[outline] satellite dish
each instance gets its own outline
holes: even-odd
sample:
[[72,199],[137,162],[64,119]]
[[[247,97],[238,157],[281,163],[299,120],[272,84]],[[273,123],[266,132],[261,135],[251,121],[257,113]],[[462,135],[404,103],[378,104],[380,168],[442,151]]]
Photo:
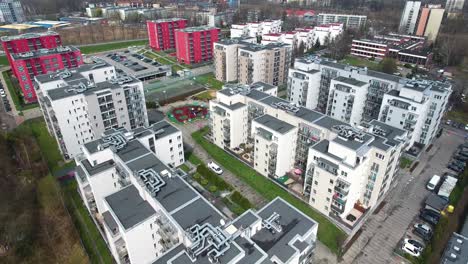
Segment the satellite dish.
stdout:
[[220,219],[220,225],[223,226],[225,225],[225,220],[224,219]]

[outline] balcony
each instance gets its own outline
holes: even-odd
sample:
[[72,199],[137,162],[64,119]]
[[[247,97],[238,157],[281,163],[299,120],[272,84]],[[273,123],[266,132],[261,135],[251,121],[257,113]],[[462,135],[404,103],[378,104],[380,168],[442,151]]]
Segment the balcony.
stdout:
[[340,206],[334,205],[332,202],[331,207],[331,209],[337,213],[338,214],[342,214],[344,211],[344,206],[338,207]]
[[118,257],[121,263],[129,264],[131,263],[129,258],[128,253],[125,242],[121,237],[120,239],[115,242],[116,252],[117,250]]
[[334,187],[334,190],[344,196],[348,195],[349,191],[349,186],[338,186],[338,185]]
[[347,200],[347,198],[343,197],[344,198],[340,198],[336,195],[338,194],[336,192],[333,198],[333,200],[340,204],[344,206],[346,204]]

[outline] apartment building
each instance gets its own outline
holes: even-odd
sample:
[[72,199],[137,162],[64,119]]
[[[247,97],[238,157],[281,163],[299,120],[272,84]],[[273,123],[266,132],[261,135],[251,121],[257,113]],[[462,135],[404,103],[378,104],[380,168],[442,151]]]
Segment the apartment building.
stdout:
[[118,76],[114,67],[105,63],[83,65],[73,70],[66,69],[52,74],[39,75],[35,77],[38,100],[50,134],[55,137],[62,155],[67,159],[73,158],[81,153],[80,145],[98,139],[106,131],[113,128],[123,127],[129,129],[147,126],[148,122],[142,82],[129,76]]
[[[437,132],[451,92],[451,84],[425,80],[411,80],[362,68],[339,64],[325,59],[309,58],[301,58],[296,60],[294,69],[289,76],[288,83],[288,99],[292,104],[309,108],[329,115],[357,127],[364,121],[379,120],[398,128],[416,130],[410,134],[410,147],[416,142],[426,145],[430,143]],[[413,103],[415,116],[411,115],[412,126],[404,124]],[[392,110],[393,116],[388,120],[392,104],[396,104],[398,109],[403,107],[403,111]],[[433,105],[430,118],[425,114],[429,105]],[[404,101],[404,107],[397,102]]]
[[292,264],[305,263],[313,258],[318,225],[315,221],[305,215],[280,198],[275,199],[257,211],[250,209],[237,218],[229,219],[218,210],[185,180],[186,174],[180,169],[175,170],[162,161],[161,155],[167,155],[169,149],[155,140],[154,144],[156,149],[161,149],[159,155],[148,148],[155,134],[160,135],[178,133],[175,144],[183,145],[180,131],[168,124],[172,129],[149,128],[130,131],[123,129],[106,131],[102,138],[83,145],[83,155],[76,158],[77,166],[76,173],[80,194],[91,215],[103,226],[107,243],[114,258],[117,263],[251,263],[270,261]]
[[[302,106],[319,111],[326,114],[329,108],[339,104],[344,105],[345,101],[329,102],[330,95],[331,81],[335,78],[342,76],[343,77],[355,79],[368,84],[368,90],[365,97],[364,109],[362,111],[362,120],[369,121],[374,119],[378,119],[384,94],[390,90],[397,89],[401,86],[403,81],[400,77],[371,70],[364,68],[355,67],[320,58],[313,57],[299,58],[295,60],[294,69],[290,71],[295,73],[290,75],[288,81],[288,100],[295,105]],[[303,78],[308,77],[308,79]]]
[[409,131],[410,146],[416,142],[423,145],[428,145],[435,137],[439,129],[439,125],[447,107],[448,99],[452,91],[450,84],[431,81],[411,80],[406,83],[400,90],[393,90],[385,94],[383,99],[379,117],[379,120],[389,125]]
[[366,209],[376,206],[388,191],[394,179],[404,144],[405,146],[406,131],[392,127],[375,120],[370,122],[365,130],[359,130],[344,124],[334,124],[331,128],[333,135],[330,139],[324,139],[309,148],[309,155],[304,187],[304,193],[310,205],[322,213],[329,216],[340,220],[351,227],[354,221],[347,219],[356,207]]
[[319,13],[317,17],[317,24],[320,25],[324,24],[341,23],[347,28],[359,28],[364,27],[367,21],[367,16],[362,15],[340,14]]
[[0,3],[0,22],[5,23],[20,23],[26,21],[26,20],[22,6],[21,2],[18,0],[1,0]]
[[266,34],[271,34],[280,33],[281,31],[283,20],[269,20],[267,21],[255,22],[251,22],[244,24],[235,24],[231,25],[230,33],[231,38],[248,37],[257,37],[262,36]]
[[464,4],[465,0],[447,0],[445,7],[446,10],[448,14],[448,17],[451,17],[459,15],[462,13],[464,6]]
[[240,94],[246,94],[253,90],[261,91],[270,95],[275,96],[277,95],[277,87],[261,82],[257,82],[250,85],[236,84],[225,84],[222,90],[219,91],[217,96],[220,100],[210,100],[210,111],[213,115],[210,115],[210,129],[213,135],[212,140],[219,146],[226,147],[232,149],[238,147],[245,142],[250,133],[251,129],[247,121],[248,115],[247,105],[241,102],[230,104],[223,103],[231,100],[228,98],[240,96]]
[[52,31],[42,33],[30,33],[14,36],[5,36],[1,38],[2,46],[11,67],[13,73],[18,80],[20,86],[26,102],[28,103],[37,102],[36,93],[33,87],[33,80],[36,75],[55,71],[60,69],[77,67],[83,63],[81,52],[75,47],[68,47],[62,46],[60,35]]
[[402,13],[399,26],[399,30],[401,33],[408,34],[414,34],[417,24],[421,3],[420,1],[407,1],[404,9]]
[[[408,143],[408,132],[376,120],[364,123],[358,128],[353,127],[347,123],[315,111],[294,105],[287,101],[255,89],[241,90],[224,89],[217,92],[217,98],[210,102],[212,131],[211,138],[216,145],[233,151],[242,144],[252,149],[247,158],[244,153],[243,158],[257,171],[266,177],[275,178],[300,170],[304,179],[303,191],[310,205],[326,215],[339,218],[341,222],[345,222],[346,217],[357,205],[365,210],[376,206],[388,190],[395,175],[401,153]],[[214,110],[214,106],[224,105],[228,107],[240,104],[247,110],[247,114],[243,113],[243,117],[235,120],[242,123],[232,123],[229,115],[221,116]],[[221,139],[225,139],[223,132],[238,133],[239,127],[243,129],[242,138],[237,139],[236,144],[226,145]],[[338,209],[341,213],[337,215],[331,206],[334,195],[341,199],[344,204]],[[230,126],[223,131],[219,130],[221,118],[230,121]],[[336,189],[341,190],[342,196],[338,197]],[[354,223],[347,223],[351,227]],[[321,171],[326,169],[332,172]]]
[[213,43],[218,41],[220,29],[213,27],[202,26],[200,27],[193,27],[175,30],[176,50],[176,54],[177,58],[180,63],[190,64],[199,63],[207,61],[211,61],[213,58]]
[[436,40],[444,15],[445,9],[440,5],[427,5],[421,8],[418,20],[418,24],[414,34],[418,36],[425,36],[428,40],[432,42]]
[[286,83],[292,52],[292,47],[289,45],[281,43],[272,43],[265,45],[250,44],[238,48],[238,82],[245,84],[250,84],[256,82],[264,82],[273,85],[278,86]]
[[226,39],[218,41],[213,44],[213,61],[215,69],[215,75],[216,79],[225,82],[232,82],[238,80],[238,53],[239,47],[245,46],[249,43],[256,43],[256,38],[238,38],[236,39]]
[[176,48],[175,34],[175,30],[185,28],[187,23],[187,19],[177,18],[172,18],[170,19],[163,19],[147,21],[147,27],[149,42],[150,47],[155,50],[168,50]]

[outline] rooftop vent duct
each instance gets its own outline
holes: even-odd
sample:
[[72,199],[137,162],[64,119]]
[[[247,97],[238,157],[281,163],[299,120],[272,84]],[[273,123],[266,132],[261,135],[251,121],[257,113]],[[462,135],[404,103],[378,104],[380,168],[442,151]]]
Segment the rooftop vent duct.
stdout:
[[274,103],[272,106],[278,109],[280,109],[289,112],[293,113],[297,113],[300,110],[299,107],[296,106],[292,104],[285,102],[276,102],[278,103]]
[[279,222],[279,219],[282,217],[276,212],[274,212],[271,216],[266,219],[265,218],[262,222],[262,227],[267,229],[271,231],[273,233],[278,233],[282,232],[282,228]]
[[139,179],[143,182],[152,195],[154,197],[166,183],[165,182],[157,172],[150,168],[151,169],[142,169],[137,172],[138,174]]
[[335,130],[338,134],[338,136],[344,140],[348,141],[349,140],[354,140],[358,142],[364,142],[364,136],[365,134],[350,126],[344,125],[335,125],[337,126],[333,126],[333,130]]
[[219,227],[215,227],[208,223],[201,225],[201,226],[197,224],[191,227],[186,231],[192,244],[186,250],[187,254],[193,262],[196,262],[198,256],[205,253],[211,263],[220,263],[219,258],[227,252],[230,248],[230,241],[232,237],[231,235],[226,233]]
[[114,133],[104,137],[101,139],[102,143],[100,144],[100,148],[103,149],[108,147],[112,147],[116,150],[119,150],[125,147],[127,143],[125,136],[120,132],[115,132],[117,133]]

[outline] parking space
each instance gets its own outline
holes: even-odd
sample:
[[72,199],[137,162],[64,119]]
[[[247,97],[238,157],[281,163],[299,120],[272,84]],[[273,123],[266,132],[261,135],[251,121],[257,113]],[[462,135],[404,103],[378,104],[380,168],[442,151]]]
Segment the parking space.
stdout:
[[2,110],[6,112],[10,112],[12,110],[11,107],[10,103],[8,99],[8,97],[5,90],[6,88],[6,86],[5,88],[1,82],[0,85],[0,94],[1,100],[2,98],[0,105],[1,103]]
[[124,73],[136,78],[142,81],[147,81],[157,79],[163,79],[172,75],[172,70],[171,66],[163,65],[155,60],[154,60],[130,50],[125,50],[123,51],[117,51],[106,53],[97,54],[93,58],[96,60],[101,60],[115,66],[117,72],[122,74]]

